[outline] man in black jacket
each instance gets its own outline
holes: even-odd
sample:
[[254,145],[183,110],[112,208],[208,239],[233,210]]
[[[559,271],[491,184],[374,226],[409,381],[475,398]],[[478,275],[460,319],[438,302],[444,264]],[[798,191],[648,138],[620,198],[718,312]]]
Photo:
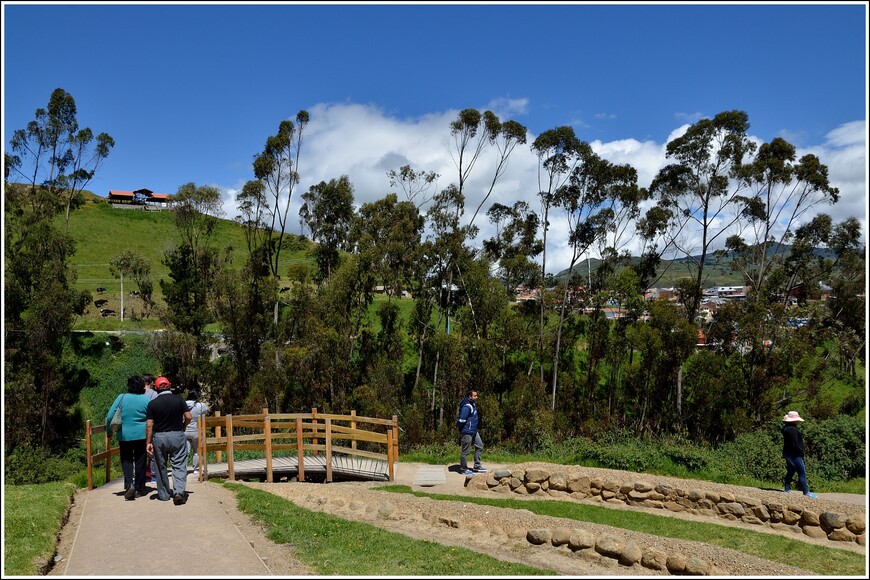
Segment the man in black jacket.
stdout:
[[[175,505],[183,505],[188,500],[185,492],[187,472],[186,468],[187,450],[184,432],[192,417],[185,400],[170,391],[171,383],[166,377],[160,376],[154,384],[159,396],[149,402],[146,415],[146,446],[149,453],[153,454],[156,460],[158,500],[167,501],[172,498]],[[167,470],[167,460],[172,463],[173,487],[170,490]]]
[[781,430],[783,437],[783,449],[782,456],[786,461],[786,475],[784,481],[784,492],[790,492],[794,473],[798,474],[798,485],[805,495],[815,499],[817,495],[809,491],[804,460],[804,445],[802,435],[796,425],[803,421],[797,411],[789,411],[783,418],[783,425]]

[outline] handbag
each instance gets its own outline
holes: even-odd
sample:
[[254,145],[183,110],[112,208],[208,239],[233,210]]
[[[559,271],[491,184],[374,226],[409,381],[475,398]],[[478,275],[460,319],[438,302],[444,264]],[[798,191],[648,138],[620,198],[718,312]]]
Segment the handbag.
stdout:
[[122,421],[122,409],[123,397],[126,395],[122,395],[121,399],[118,406],[115,411],[110,424],[111,430],[114,433],[121,429]]

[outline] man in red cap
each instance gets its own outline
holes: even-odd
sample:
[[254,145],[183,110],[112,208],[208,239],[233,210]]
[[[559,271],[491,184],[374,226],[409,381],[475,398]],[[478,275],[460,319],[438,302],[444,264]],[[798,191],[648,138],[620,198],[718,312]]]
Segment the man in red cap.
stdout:
[[[165,502],[172,498],[175,505],[183,505],[186,501],[186,440],[184,432],[192,417],[185,400],[170,391],[171,383],[166,377],[161,376],[154,383],[159,396],[149,402],[146,415],[146,447],[148,452],[155,456],[157,471],[157,489],[158,499]],[[173,488],[170,490],[167,470],[167,460],[172,464]]]

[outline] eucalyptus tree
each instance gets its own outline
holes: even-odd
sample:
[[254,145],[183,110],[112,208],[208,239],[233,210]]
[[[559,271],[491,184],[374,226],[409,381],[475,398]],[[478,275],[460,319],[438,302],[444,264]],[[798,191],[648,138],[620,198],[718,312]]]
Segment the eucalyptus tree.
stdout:
[[425,224],[425,220],[412,201],[398,201],[397,195],[392,193],[377,201],[363,204],[358,213],[353,220],[349,235],[351,246],[359,257],[366,271],[385,287],[389,300],[403,294],[420,274],[418,270],[419,254]]
[[143,288],[148,294],[143,300],[147,300],[146,305],[150,302],[151,298],[150,263],[146,258],[137,252],[127,249],[112,257],[109,261],[109,269],[111,274],[120,279],[120,320],[124,321],[124,313],[125,309],[124,304],[125,295],[124,286],[124,275],[132,278],[137,282],[141,296]]
[[537,287],[539,274],[537,265],[532,260],[543,252],[543,243],[537,236],[540,225],[540,220],[537,214],[530,210],[528,203],[522,200],[516,202],[510,207],[497,203],[493,204],[487,212],[490,221],[495,227],[495,236],[483,242],[483,253],[498,265],[498,275],[509,295],[514,295],[519,286],[530,288]]
[[[616,165],[596,155],[588,143],[582,142],[576,148],[577,163],[569,174],[568,182],[555,191],[552,200],[553,206],[563,210],[567,220],[569,245],[572,251],[568,271],[572,272],[580,256],[587,252],[592,245],[607,238],[609,233],[614,233],[614,244],[618,238],[619,231],[614,232],[615,222],[636,216],[638,206],[642,198],[641,190],[637,187],[637,171],[629,165]],[[555,411],[562,332],[569,300],[570,280],[564,287],[559,313],[559,320],[556,335],[551,392],[551,410]]]
[[686,289],[685,305],[687,321],[694,322],[701,300],[707,257],[712,254],[712,248],[719,238],[727,235],[732,225],[739,220],[745,197],[740,194],[748,186],[742,172],[745,159],[755,151],[755,144],[748,138],[749,121],[746,112],[734,110],[719,113],[711,119],[703,119],[690,126],[684,134],[671,140],[666,146],[666,157],[675,161],[661,169],[651,183],[650,193],[669,214],[668,246],[685,257],[693,279]]
[[389,181],[391,187],[400,187],[405,195],[407,201],[413,203],[418,210],[431,201],[432,197],[437,190],[437,181],[440,175],[433,171],[427,172],[423,170],[414,170],[409,163],[397,170],[390,170],[387,174]]
[[65,233],[67,233],[71,209],[79,206],[83,201],[82,192],[115,145],[114,139],[104,132],[96,136],[90,128],[79,128],[76,103],[73,97],[62,88],[57,88],[52,92],[46,109],[38,108],[35,112],[35,119],[29,122],[26,128],[14,131],[10,144],[14,155],[6,156],[7,166],[32,189],[44,188],[54,197],[59,199],[65,209]]
[[339,250],[348,250],[350,246],[349,235],[355,214],[353,206],[354,198],[353,187],[347,175],[343,175],[338,180],[334,179],[311,186],[302,196],[304,202],[299,209],[300,221],[309,228],[312,240],[318,244],[314,250],[315,260],[318,266],[321,280],[328,279],[339,262]]
[[726,242],[727,251],[736,255],[731,267],[739,270],[757,298],[782,290],[781,294],[788,294],[788,288],[768,289],[767,282],[773,269],[781,266],[788,241],[793,237],[796,225],[800,224],[808,211],[824,202],[834,203],[838,202],[839,190],[829,184],[827,167],[813,154],[804,155],[796,162],[796,148],[782,138],[776,138],[769,143],[761,144],[754,160],[744,165],[739,173],[751,192],[740,200],[743,204],[741,233],[729,236]]
[[[290,120],[280,121],[277,133],[267,138],[263,151],[254,156],[253,167],[255,178],[263,184],[269,200],[268,218],[269,226],[266,230],[266,246],[270,258],[269,262],[272,274],[275,278],[280,279],[279,261],[282,244],[288,222],[291,200],[295,187],[299,182],[299,162],[303,138],[303,131],[310,121],[308,111],[300,110],[296,116],[296,123]],[[273,323],[278,325],[278,300],[274,305]]]
[[581,143],[570,126],[561,126],[545,131],[532,142],[531,148],[538,158],[538,192],[542,209],[540,214],[543,244],[539,294],[540,310],[540,328],[538,346],[538,361],[540,369],[540,382],[544,385],[544,348],[545,314],[544,283],[546,276],[546,255],[547,235],[549,228],[549,213],[556,191],[566,184],[571,173],[579,161],[579,151]]

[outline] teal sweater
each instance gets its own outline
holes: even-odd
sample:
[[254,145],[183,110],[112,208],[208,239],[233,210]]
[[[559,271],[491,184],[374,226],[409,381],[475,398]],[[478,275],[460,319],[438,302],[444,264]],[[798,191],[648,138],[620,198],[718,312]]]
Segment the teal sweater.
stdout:
[[106,417],[106,427],[110,430],[110,424],[116,408],[120,403],[122,411],[122,425],[120,430],[116,433],[118,441],[127,441],[144,440],[146,437],[146,416],[147,406],[150,401],[145,395],[125,393],[117,397],[110,408]]

